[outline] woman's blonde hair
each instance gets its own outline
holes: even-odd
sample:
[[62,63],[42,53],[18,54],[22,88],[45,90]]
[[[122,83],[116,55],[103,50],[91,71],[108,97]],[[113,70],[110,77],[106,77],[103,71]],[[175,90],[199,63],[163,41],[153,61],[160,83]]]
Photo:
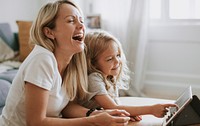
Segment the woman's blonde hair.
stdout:
[[[43,6],[40,10],[36,19],[33,23],[30,33],[30,43],[42,46],[52,52],[54,52],[55,48],[55,40],[53,40],[44,35],[43,29],[46,27],[53,29],[56,27],[55,21],[56,21],[59,9],[62,4],[69,4],[73,6],[78,9],[81,14],[82,14],[81,10],[72,1],[66,0],[60,0],[53,3],[49,3]],[[84,51],[82,51],[82,52],[75,54],[72,58],[70,62],[64,72],[63,79],[63,83],[70,98],[70,100],[74,100],[77,97],[83,99],[86,95],[88,86],[87,81],[87,65]]]
[[[103,53],[109,46],[111,42],[115,42],[118,46],[119,54],[120,52],[121,62],[120,66],[121,65],[119,74],[116,79],[117,82],[120,82],[120,86],[121,86],[126,89],[127,89],[129,84],[130,78],[129,76],[130,72],[127,66],[126,59],[126,58],[123,51],[121,44],[118,40],[118,39],[114,37],[114,36],[107,32],[102,30],[98,30],[98,31],[89,32],[86,36],[85,38],[86,50],[85,48],[87,62],[88,72],[88,74],[90,74],[94,72],[98,72],[98,73],[102,74],[102,72],[96,68],[97,59],[99,55]],[[107,84],[107,78],[104,78],[105,83]]]

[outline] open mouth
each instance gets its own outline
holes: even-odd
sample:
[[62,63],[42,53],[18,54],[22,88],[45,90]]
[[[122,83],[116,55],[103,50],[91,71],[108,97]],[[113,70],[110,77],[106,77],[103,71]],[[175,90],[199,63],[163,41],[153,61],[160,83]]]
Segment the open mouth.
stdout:
[[78,34],[74,36],[73,35],[72,39],[78,41],[82,41],[83,39],[83,34]]

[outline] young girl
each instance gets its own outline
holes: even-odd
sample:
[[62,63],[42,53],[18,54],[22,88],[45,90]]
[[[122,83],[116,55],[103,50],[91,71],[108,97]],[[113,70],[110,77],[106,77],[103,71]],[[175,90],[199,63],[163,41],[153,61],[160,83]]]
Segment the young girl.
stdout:
[[124,54],[120,43],[115,37],[108,33],[104,31],[95,31],[87,34],[85,38],[85,43],[87,47],[86,54],[88,70],[89,78],[89,92],[91,92],[87,97],[88,99],[80,104],[85,105],[83,106],[90,108],[102,107],[105,109],[123,109],[129,112],[133,117],[137,117],[136,120],[140,120],[139,115],[151,114],[157,117],[163,117],[166,113],[168,107],[176,107],[176,104],[157,104],[150,106],[137,106],[139,107],[131,106],[124,106],[118,105],[118,99],[117,101],[118,93],[118,89],[122,89],[128,87],[129,79],[129,72],[128,68],[126,64],[126,59]]

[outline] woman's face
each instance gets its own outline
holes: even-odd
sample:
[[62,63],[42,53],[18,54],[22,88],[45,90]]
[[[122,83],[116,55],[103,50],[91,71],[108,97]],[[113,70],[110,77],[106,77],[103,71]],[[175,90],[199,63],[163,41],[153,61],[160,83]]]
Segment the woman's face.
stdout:
[[104,75],[106,77],[110,75],[115,76],[117,76],[119,73],[121,65],[121,58],[118,46],[115,42],[111,41],[108,48],[102,53],[97,57],[96,68],[101,71]]
[[73,54],[83,51],[84,47],[84,40],[83,42],[85,35],[85,27],[83,23],[83,19],[84,20],[78,9],[73,6],[69,4],[62,4],[59,9],[57,18],[55,23],[56,25],[56,26],[53,30],[54,36],[56,40],[56,49],[58,49],[60,51],[66,52],[70,52]]

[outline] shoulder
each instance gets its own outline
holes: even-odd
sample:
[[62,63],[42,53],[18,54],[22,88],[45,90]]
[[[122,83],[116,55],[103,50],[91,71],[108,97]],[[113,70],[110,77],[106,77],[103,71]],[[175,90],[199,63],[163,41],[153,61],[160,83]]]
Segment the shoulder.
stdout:
[[94,72],[95,73],[91,73],[88,77],[89,88],[92,87],[96,87],[97,85],[100,86],[105,86],[105,83],[103,77],[100,73]]
[[97,72],[92,72],[94,73],[89,74],[88,78],[90,79],[88,80],[103,80],[103,78],[102,74],[101,74]]
[[29,56],[30,57],[32,57],[37,56],[37,57],[42,59],[44,57],[48,59],[55,59],[54,54],[50,51],[48,50],[43,47],[36,45],[33,50]]
[[48,65],[55,67],[55,66],[57,63],[54,55],[53,54],[53,53],[46,49],[40,46],[36,45],[33,50],[30,54],[25,60],[24,62],[29,64],[36,65],[43,65],[50,66]]
[[101,74],[97,72],[95,72],[91,73],[88,77],[88,82],[91,83],[100,83],[98,84],[102,83],[106,83],[104,81],[104,79],[102,75],[103,74]]
[[26,74],[30,72],[31,70],[32,72],[30,73],[36,73],[40,72],[41,75],[41,72],[48,73],[46,74],[54,73],[57,69],[57,62],[52,52],[51,52],[44,48],[40,46],[36,46],[38,47],[34,47],[34,48],[30,54],[28,56],[23,62],[20,67],[20,71],[22,71],[26,73]]
[[107,91],[105,86],[105,82],[103,77],[100,73],[94,72],[95,73],[91,73],[88,77],[88,88],[89,92],[93,92],[95,94],[99,94],[97,95],[102,94],[107,94]]

